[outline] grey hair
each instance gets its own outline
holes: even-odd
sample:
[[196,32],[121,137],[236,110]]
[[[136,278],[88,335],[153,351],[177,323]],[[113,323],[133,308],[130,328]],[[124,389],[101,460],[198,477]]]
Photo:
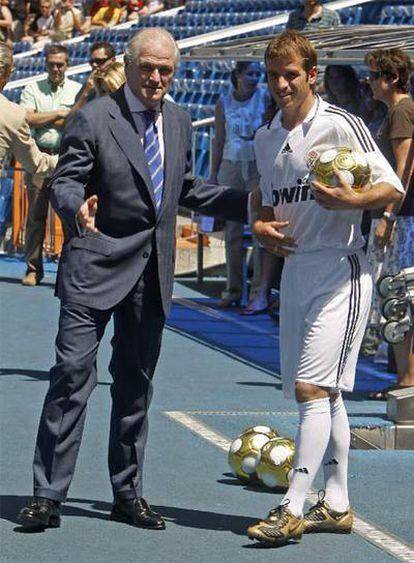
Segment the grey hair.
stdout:
[[156,27],[154,28],[146,28],[139,31],[135,34],[133,36],[128,42],[124,55],[125,64],[136,62],[139,56],[142,45],[146,42],[155,42],[158,40],[166,40],[170,42],[174,48],[174,57],[175,59],[174,64],[175,68],[177,67],[180,59],[180,53],[179,48],[172,34],[163,28]]
[[4,76],[8,74],[11,70],[13,66],[13,54],[11,48],[4,43],[0,42],[0,75]]

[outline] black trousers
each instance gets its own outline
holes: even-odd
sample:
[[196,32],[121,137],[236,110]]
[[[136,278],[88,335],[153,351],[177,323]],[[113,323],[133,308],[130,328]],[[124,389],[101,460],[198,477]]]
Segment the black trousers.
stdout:
[[159,355],[165,318],[162,308],[155,262],[152,258],[145,272],[127,297],[111,310],[98,310],[73,303],[61,303],[59,329],[56,341],[56,363],[50,371],[50,386],[46,396],[40,421],[33,464],[34,480],[34,495],[64,502],[73,475],[82,435],[88,399],[97,382],[96,355],[107,324],[113,314],[114,320],[113,350],[109,369],[113,379],[111,387],[112,404],[108,459],[110,476],[115,500],[126,500],[142,496],[142,472],[148,428],[147,416],[152,394],[152,379]]

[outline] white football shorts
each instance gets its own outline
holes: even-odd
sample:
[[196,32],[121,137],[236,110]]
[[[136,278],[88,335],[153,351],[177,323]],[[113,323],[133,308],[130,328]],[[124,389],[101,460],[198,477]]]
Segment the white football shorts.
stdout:
[[282,385],[285,397],[291,399],[295,398],[295,381],[300,381],[327,388],[331,392],[353,390],[358,355],[370,311],[372,290],[372,279],[369,265],[364,252],[360,249],[348,255],[341,250],[327,249],[319,251],[293,255],[286,259],[282,274],[281,287],[280,320],[280,346]]

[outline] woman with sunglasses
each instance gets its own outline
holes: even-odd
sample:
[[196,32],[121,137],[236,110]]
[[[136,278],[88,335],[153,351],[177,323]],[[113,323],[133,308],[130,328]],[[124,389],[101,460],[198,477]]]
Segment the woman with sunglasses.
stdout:
[[[369,80],[374,99],[381,101],[387,106],[387,112],[384,121],[377,134],[378,145],[395,170],[401,180],[404,176],[404,171],[412,167],[412,147],[414,131],[414,103],[410,93],[410,81],[412,66],[409,56],[398,48],[373,51],[367,55],[366,61],[369,66]],[[368,255],[375,269],[375,273],[378,277],[390,273],[397,273],[401,269],[414,265],[414,194],[412,186],[406,185],[406,196],[402,203],[391,204],[387,206],[382,215],[373,221],[368,248]],[[393,345],[398,378],[396,384],[381,392],[372,394],[371,398],[385,400],[387,391],[414,386],[414,369],[413,334],[411,331],[402,343]],[[370,324],[379,324],[380,320],[378,299],[373,307]]]

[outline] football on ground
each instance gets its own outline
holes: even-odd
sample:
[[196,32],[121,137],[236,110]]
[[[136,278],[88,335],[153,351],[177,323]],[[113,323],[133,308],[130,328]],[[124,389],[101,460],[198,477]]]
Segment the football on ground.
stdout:
[[257,480],[256,467],[259,462],[261,449],[268,441],[278,436],[277,431],[269,426],[257,425],[259,426],[250,427],[246,429],[231,443],[228,454],[228,463],[233,474],[243,482],[252,482]]
[[259,462],[256,468],[256,472],[260,482],[269,488],[288,487],[290,474],[293,468],[295,449],[295,443],[293,439],[285,437],[278,437],[268,441],[262,448]]

